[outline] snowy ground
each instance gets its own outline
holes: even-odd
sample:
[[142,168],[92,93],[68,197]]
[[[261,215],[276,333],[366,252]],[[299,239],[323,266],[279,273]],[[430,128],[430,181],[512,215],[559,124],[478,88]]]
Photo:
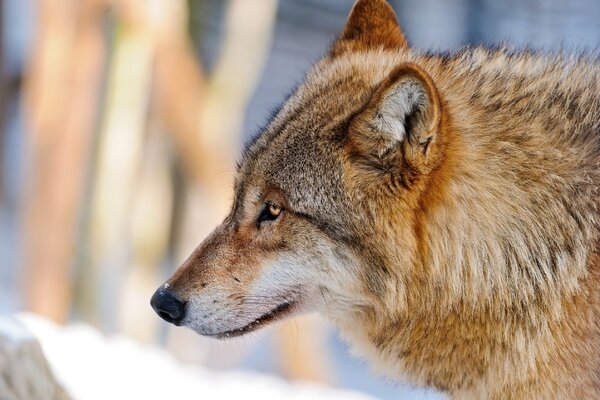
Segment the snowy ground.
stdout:
[[320,385],[303,383],[291,383],[273,376],[244,372],[216,372],[194,366],[186,366],[179,363],[167,352],[158,348],[144,347],[124,337],[106,338],[89,326],[79,324],[63,328],[31,314],[22,314],[17,317],[38,339],[57,378],[75,400],[135,399],[154,400],[174,399],[181,400],[206,398],[215,399],[332,399],[365,400],[371,398],[365,394],[335,389]]

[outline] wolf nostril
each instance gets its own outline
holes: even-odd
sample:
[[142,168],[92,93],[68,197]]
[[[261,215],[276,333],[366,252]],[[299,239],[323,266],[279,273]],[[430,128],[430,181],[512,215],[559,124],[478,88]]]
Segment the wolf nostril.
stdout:
[[159,316],[167,322],[179,325],[185,316],[185,307],[186,303],[182,302],[174,293],[168,290],[161,288],[156,291],[152,297],[150,303],[152,307]]
[[163,311],[159,311],[158,314],[159,316],[165,320],[168,320],[172,318],[168,313]]

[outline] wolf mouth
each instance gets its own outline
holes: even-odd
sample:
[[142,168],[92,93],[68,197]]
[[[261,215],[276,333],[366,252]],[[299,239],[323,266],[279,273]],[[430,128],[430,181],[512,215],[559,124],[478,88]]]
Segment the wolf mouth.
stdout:
[[290,301],[281,304],[270,311],[264,314],[250,323],[242,327],[218,333],[207,335],[213,337],[221,339],[224,338],[228,338],[240,336],[253,331],[262,326],[281,318],[287,314],[295,304],[295,301]]

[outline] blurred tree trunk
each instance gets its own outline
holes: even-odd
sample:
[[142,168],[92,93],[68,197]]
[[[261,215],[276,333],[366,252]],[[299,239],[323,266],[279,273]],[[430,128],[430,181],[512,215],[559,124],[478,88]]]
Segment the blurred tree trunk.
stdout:
[[24,199],[25,231],[23,250],[25,266],[25,306],[31,310],[58,321],[64,321],[68,314],[72,291],[71,284],[78,216],[83,197],[83,190],[96,114],[104,54],[101,21],[103,0],[57,1],[38,1],[39,23],[31,62],[26,78],[25,110],[30,123],[26,150],[30,167]]
[[99,136],[91,204],[89,228],[89,260],[83,288],[86,316],[107,331],[115,332],[122,298],[122,282],[131,260],[130,248],[131,242],[129,224],[142,156],[151,83],[153,44],[148,32],[147,17],[150,7],[142,0],[123,0],[117,3],[116,13],[119,17],[116,24],[111,60],[108,73],[107,91]]
[[6,195],[5,191],[6,179],[4,171],[5,165],[5,152],[8,133],[6,127],[6,108],[8,101],[7,81],[5,48],[4,44],[5,42],[4,33],[5,27],[4,2],[0,0],[0,207],[4,201]]
[[171,134],[175,147],[176,153],[182,165],[184,174],[189,181],[200,184],[210,169],[205,163],[206,151],[201,144],[201,131],[199,121],[205,95],[205,76],[198,58],[195,53],[186,29],[188,21],[187,5],[184,0],[171,0],[168,7],[164,7],[161,20],[153,23],[153,36],[155,40],[155,50],[154,65],[155,69],[154,88],[155,109],[164,121],[167,132]]
[[153,339],[158,320],[148,305],[148,299],[161,279],[158,268],[166,259],[172,220],[173,184],[170,173],[170,162],[167,142],[156,135],[165,128],[171,134],[177,155],[181,158],[187,180],[201,182],[201,162],[205,157],[200,141],[198,118],[203,94],[203,75],[186,33],[187,22],[186,5],[183,0],[171,0],[167,2],[145,2],[137,0],[120,0],[115,9],[118,25],[109,75],[109,85],[104,107],[105,111],[100,136],[89,227],[90,252],[86,264],[90,267],[82,289],[84,315],[109,331],[119,330],[146,342]]

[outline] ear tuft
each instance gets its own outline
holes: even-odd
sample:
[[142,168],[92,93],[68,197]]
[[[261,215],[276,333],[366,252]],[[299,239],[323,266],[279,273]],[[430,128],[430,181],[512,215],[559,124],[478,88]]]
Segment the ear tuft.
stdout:
[[420,67],[410,62],[397,66],[380,85],[367,106],[351,123],[350,132],[354,147],[360,153],[368,157],[382,160],[394,154],[394,150],[402,146],[404,150],[403,156],[411,158],[413,162],[424,165],[431,163],[441,125],[441,101],[436,87],[429,75]]
[[398,24],[395,13],[390,5],[384,0],[358,0],[353,7],[345,27],[339,39],[334,45],[332,52],[333,56],[340,53],[346,49],[359,50],[382,48],[391,49],[397,49],[409,47],[407,42]]

